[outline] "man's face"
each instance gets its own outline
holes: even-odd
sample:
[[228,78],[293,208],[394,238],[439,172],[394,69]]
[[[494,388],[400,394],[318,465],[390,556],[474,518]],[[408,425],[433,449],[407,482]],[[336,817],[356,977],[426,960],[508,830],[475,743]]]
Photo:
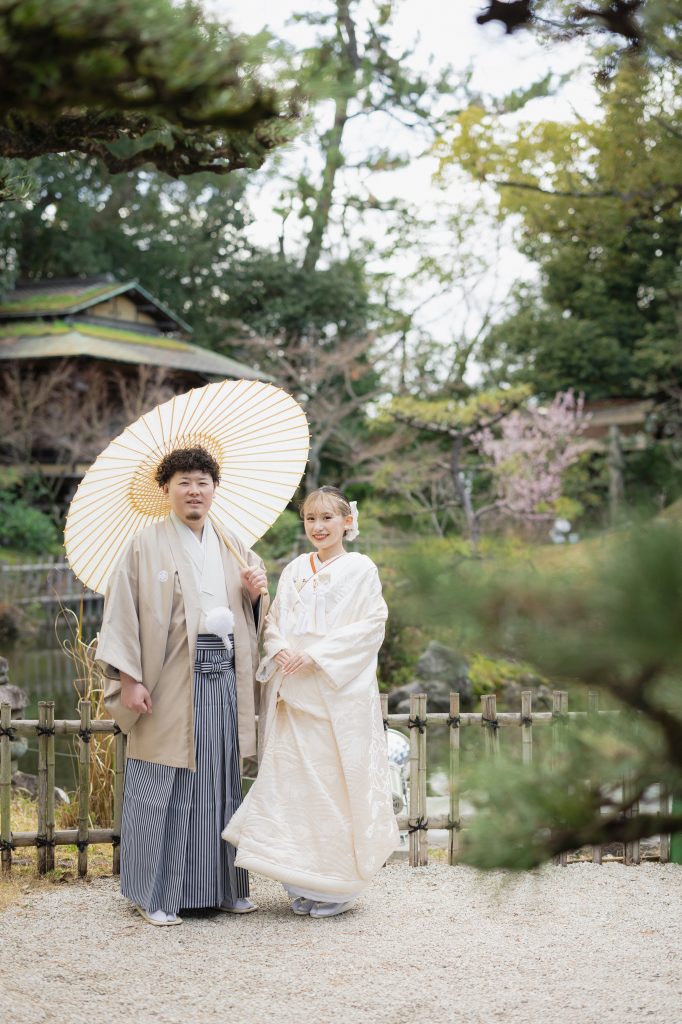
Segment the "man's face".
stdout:
[[168,497],[171,508],[182,521],[191,526],[198,526],[202,525],[212,504],[215,490],[215,485],[210,474],[200,471],[176,472],[168,483],[163,486],[163,491]]

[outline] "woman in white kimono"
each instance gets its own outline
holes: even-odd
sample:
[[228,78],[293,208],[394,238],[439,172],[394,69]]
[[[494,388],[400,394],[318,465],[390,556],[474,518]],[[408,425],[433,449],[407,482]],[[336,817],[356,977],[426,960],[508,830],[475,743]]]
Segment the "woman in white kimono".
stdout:
[[317,550],[298,557],[284,569],[264,630],[264,656],[256,678],[268,686],[260,707],[265,713],[264,750],[257,780],[223,832],[223,838],[238,848],[236,865],[283,882],[297,914],[323,918],[346,911],[398,844],[398,833],[393,812],[386,748],[376,677],[377,656],[383,639],[387,612],[376,567],[367,556],[344,551],[344,541],[357,535],[357,512],[338,489],[324,486],[307,497],[301,510],[307,537]]

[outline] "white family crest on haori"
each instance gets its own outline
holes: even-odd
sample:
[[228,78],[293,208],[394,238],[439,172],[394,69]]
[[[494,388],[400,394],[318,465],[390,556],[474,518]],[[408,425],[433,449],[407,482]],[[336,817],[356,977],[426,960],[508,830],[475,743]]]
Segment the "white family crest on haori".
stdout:
[[154,478],[160,460],[175,449],[202,446],[219,462],[221,479],[208,517],[231,551],[240,558],[226,534],[237,538],[248,550],[267,530],[289,503],[306,465],[309,447],[308,424],[303,410],[289,394],[271,384],[255,380],[224,380],[178,395],[145,414],[108,445],[84,476],[69,509],[65,530],[65,548],[72,571],[89,588],[102,594],[123,545],[138,531],[169,516],[169,502]]

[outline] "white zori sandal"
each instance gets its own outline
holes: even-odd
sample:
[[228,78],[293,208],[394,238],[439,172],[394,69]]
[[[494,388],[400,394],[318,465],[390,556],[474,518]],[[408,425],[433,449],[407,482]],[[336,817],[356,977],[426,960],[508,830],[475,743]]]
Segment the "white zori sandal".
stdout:
[[346,902],[331,903],[315,902],[308,915],[313,918],[326,918],[336,916],[346,912],[354,905],[355,900],[351,900]]
[[239,898],[230,904],[221,904],[218,909],[222,912],[236,914],[246,914],[255,912],[260,908],[248,898]]
[[162,910],[148,912],[139,905],[134,905],[135,909],[148,924],[159,927],[165,927],[179,925],[183,923],[181,918],[175,914],[168,914]]

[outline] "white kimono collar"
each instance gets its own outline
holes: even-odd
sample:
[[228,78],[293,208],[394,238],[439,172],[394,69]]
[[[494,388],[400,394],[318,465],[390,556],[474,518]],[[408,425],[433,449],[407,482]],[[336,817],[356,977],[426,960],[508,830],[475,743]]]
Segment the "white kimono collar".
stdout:
[[196,535],[172,510],[170,518],[179,535],[184,550],[189,557],[195,569],[200,593],[209,594],[216,594],[224,584],[222,575],[223,569],[219,543],[217,535],[209,520],[205,520],[201,541]]

